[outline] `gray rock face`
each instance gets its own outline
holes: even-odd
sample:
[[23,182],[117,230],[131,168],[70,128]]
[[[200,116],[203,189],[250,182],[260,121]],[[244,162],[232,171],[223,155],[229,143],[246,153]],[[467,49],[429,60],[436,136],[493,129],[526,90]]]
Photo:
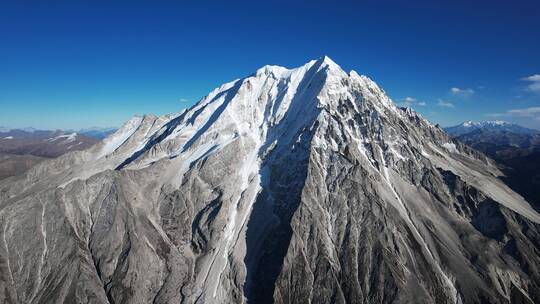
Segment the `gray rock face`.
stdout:
[[0,182],[0,303],[437,303],[540,303],[540,215],[498,179],[500,173],[489,158],[457,142],[409,109],[399,109],[373,81],[354,72],[346,73],[326,56],[293,70],[272,66],[262,67],[252,76],[223,85],[186,112],[162,117],[134,117],[115,133],[87,151],[71,153],[37,165],[21,177]]

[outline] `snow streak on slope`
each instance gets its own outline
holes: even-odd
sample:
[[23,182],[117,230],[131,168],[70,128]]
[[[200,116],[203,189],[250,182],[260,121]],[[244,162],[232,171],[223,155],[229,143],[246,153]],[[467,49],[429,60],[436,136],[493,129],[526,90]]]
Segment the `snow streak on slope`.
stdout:
[[116,132],[112,135],[106,138],[104,141],[105,144],[100,152],[96,158],[100,158],[104,156],[112,153],[126,141],[130,137],[136,132],[142,121],[143,117],[139,116],[135,116],[127,122]]

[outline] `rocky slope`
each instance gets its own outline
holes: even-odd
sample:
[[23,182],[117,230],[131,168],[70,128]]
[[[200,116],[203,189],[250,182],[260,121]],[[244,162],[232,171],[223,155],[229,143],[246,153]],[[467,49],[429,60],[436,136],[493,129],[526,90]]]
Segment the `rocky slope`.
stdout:
[[30,155],[21,155],[0,153],[0,180],[9,177],[21,174],[40,162],[47,159],[47,158]]
[[372,80],[353,71],[347,73],[325,56],[294,69],[266,65],[251,76],[218,87],[189,110],[176,115],[135,117],[104,141],[85,151],[72,153],[37,165],[23,176],[0,183],[0,301],[7,303],[464,303],[532,303],[540,301],[540,215],[498,178],[500,172],[487,157],[461,144],[411,110],[398,108]]
[[449,134],[453,136],[458,140],[484,153],[496,161],[505,175],[502,179],[515,191],[524,196],[531,205],[538,211],[540,211],[540,131],[535,130],[522,127],[518,125],[502,121],[495,121],[493,122],[464,122],[463,124],[445,129]]

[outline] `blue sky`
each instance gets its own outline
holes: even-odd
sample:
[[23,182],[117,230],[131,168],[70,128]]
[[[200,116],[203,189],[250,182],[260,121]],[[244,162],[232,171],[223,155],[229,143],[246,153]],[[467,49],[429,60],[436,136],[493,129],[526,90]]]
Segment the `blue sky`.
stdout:
[[445,1],[418,1],[414,3],[407,1],[350,1],[282,1],[220,2],[194,1],[186,4],[181,1],[22,1],[0,1],[0,125],[12,127],[75,128],[94,126],[118,126],[132,115],[147,113],[162,114],[176,112],[194,103],[219,84],[251,74],[262,65],[275,64],[291,68],[326,54],[347,70],[353,69],[374,79],[397,102],[410,105],[432,121],[447,126],[466,120],[504,119],[540,129],[540,3],[536,1]]

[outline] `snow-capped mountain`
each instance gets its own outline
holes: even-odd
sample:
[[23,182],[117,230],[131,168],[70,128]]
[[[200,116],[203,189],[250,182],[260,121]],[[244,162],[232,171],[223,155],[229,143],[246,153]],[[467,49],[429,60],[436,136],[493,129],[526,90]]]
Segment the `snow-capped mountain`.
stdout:
[[470,121],[466,121],[458,125],[445,128],[445,131],[454,136],[458,136],[473,132],[479,130],[490,131],[505,132],[509,132],[517,134],[526,134],[524,135],[540,134],[540,131],[523,127],[517,124],[499,120],[493,121],[482,121],[478,122]]
[[220,86],[187,111],[171,115],[134,117],[112,135],[90,149],[40,164],[18,179],[0,183],[0,218],[2,223],[0,251],[0,298],[17,303],[65,302],[128,303],[492,303],[540,302],[540,215],[498,178],[500,171],[488,158],[455,140],[410,109],[399,109],[372,80],[353,71],[347,73],[326,56],[294,69],[266,65],[252,75]]
[[511,149],[522,149],[534,150],[540,147],[540,131],[523,127],[516,124],[500,121],[488,121],[486,122],[464,122],[463,124],[445,129],[448,133],[463,142],[491,156],[499,150],[510,148]]

